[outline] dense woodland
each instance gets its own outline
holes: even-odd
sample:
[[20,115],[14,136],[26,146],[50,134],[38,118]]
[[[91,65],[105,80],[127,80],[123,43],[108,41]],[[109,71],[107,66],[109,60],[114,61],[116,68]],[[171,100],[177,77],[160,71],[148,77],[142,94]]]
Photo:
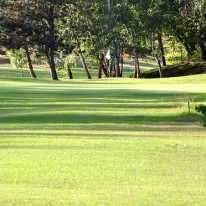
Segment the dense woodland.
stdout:
[[[169,53],[172,48],[179,52],[179,56],[174,57],[178,61],[188,61],[195,59],[200,62],[206,62],[206,0],[92,0],[90,1],[80,0],[18,0],[14,1],[10,0],[0,0],[0,44],[1,50],[6,50],[7,54],[14,58],[19,65],[27,63],[32,77],[37,78],[33,66],[37,61],[46,61],[49,66],[52,80],[58,80],[57,69],[58,65],[63,65],[66,70],[69,78],[73,78],[72,69],[76,62],[81,62],[86,74],[87,78],[91,79],[89,68],[93,66],[98,67],[98,78],[107,77],[122,77],[123,69],[123,64],[125,55],[133,58],[135,63],[133,77],[136,78],[141,78],[139,62],[139,58],[151,56],[156,60],[159,70],[160,77],[163,77],[162,71],[162,67],[167,65],[167,58],[165,58],[165,52]],[[164,46],[167,42],[169,49]]]

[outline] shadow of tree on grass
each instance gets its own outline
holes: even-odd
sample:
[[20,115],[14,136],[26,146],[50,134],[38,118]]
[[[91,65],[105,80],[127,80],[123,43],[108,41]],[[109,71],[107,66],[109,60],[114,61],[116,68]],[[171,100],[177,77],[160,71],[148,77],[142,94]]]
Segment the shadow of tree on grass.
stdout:
[[192,123],[198,121],[201,117],[197,114],[188,114],[184,113],[176,115],[152,115],[148,116],[144,115],[139,115],[131,114],[133,115],[129,115],[101,114],[85,114],[87,113],[77,114],[73,113],[67,114],[45,114],[41,113],[43,114],[30,114],[11,116],[6,117],[2,119],[1,118],[1,123],[13,124],[14,123],[24,124],[25,123],[38,124],[55,123],[53,124],[62,123],[71,123],[80,124],[85,123],[83,124],[90,123],[123,123],[146,124],[159,124],[174,123],[172,122],[179,123]]

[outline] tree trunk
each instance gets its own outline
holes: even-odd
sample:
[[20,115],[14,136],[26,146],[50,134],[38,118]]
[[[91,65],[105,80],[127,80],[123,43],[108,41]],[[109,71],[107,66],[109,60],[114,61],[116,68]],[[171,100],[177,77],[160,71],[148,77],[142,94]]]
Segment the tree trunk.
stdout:
[[165,54],[164,47],[162,39],[162,34],[160,33],[158,33],[158,41],[161,53],[162,62],[163,66],[166,66],[167,65],[166,62]]
[[48,63],[50,68],[50,72],[52,80],[58,80],[58,76],[56,70],[56,66],[54,60],[54,53],[52,49],[50,48],[46,48],[46,55]]
[[[99,55],[99,65],[98,76],[96,77],[101,78],[102,78],[102,71],[106,77],[109,77],[109,74],[107,69],[104,64],[104,55],[105,54],[101,53]],[[109,66],[109,63],[106,65]]]
[[67,67],[67,72],[69,79],[73,79],[73,74],[69,64],[68,62]]
[[97,78],[100,79],[102,78],[102,73],[104,69],[104,55],[105,54],[101,53],[99,55],[99,66]]
[[49,9],[49,15],[48,22],[50,29],[49,27],[50,42],[48,46],[47,50],[46,54],[47,53],[48,62],[50,67],[50,71],[52,80],[58,80],[58,76],[56,71],[56,67],[54,59],[55,37],[55,33],[54,16],[54,9],[52,5]]
[[114,65],[113,60],[111,60],[109,66],[109,70],[108,68],[109,72],[109,77],[113,77],[113,73],[114,69],[113,71]]
[[106,77],[109,77],[108,71],[106,67],[103,65],[103,72]]
[[140,71],[140,67],[138,54],[135,54],[135,67],[134,74],[134,78],[140,78],[141,72]]
[[202,57],[203,61],[205,61],[206,63],[206,48],[204,42],[201,42],[199,45],[202,53]]
[[117,51],[115,51],[114,60],[115,75],[115,77],[121,77],[120,68],[119,61],[119,57]]
[[86,73],[88,79],[92,79],[91,75],[89,71],[84,57],[82,53],[82,51],[80,51],[79,54],[82,65]]
[[188,45],[185,43],[183,43],[184,46],[187,52],[187,63],[189,64],[190,59],[192,55],[192,52]]
[[76,38],[77,46],[79,51],[78,51],[82,65],[86,73],[86,75],[88,79],[92,79],[92,78],[87,66],[86,61],[83,55],[81,48],[80,43],[78,39],[79,38]]
[[[109,60],[105,60],[108,62],[106,62],[106,66],[105,67],[104,60],[104,55],[102,52],[102,57],[101,61],[103,62],[98,62],[102,64],[102,70],[105,76],[108,77],[109,77],[109,70],[108,72],[109,66]],[[101,54],[100,57],[101,59]]]
[[54,53],[53,49],[50,48],[49,51],[50,49],[49,56],[50,62],[49,60],[50,64],[50,71],[52,79],[53,80],[58,80],[58,76],[56,71],[56,67],[54,59]]
[[27,44],[24,49],[25,49],[26,54],[29,68],[31,76],[31,77],[35,79],[36,78],[37,78],[33,68],[32,62],[29,50]]
[[160,58],[159,60],[157,53],[155,56],[156,62],[158,63],[159,73],[161,79],[163,76],[162,68]]
[[123,49],[121,50],[120,59],[120,66],[121,64],[120,71],[120,77],[124,76],[123,75],[124,65],[124,56]]
[[103,71],[106,77],[110,77],[110,60],[106,59],[105,62],[104,68]]

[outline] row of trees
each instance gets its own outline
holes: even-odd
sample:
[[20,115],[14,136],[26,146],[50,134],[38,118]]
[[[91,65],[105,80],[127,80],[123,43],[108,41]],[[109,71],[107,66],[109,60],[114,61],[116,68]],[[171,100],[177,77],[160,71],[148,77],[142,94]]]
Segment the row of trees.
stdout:
[[92,79],[88,67],[88,62],[97,61],[99,66],[98,73],[98,78],[101,78],[103,74],[107,77],[122,77],[123,71],[123,58],[124,54],[128,54],[134,58],[135,66],[133,77],[137,78],[141,76],[139,62],[139,57],[152,54],[158,62],[160,77],[162,77],[162,65],[166,66],[167,62],[165,57],[164,42],[165,38],[173,39],[181,43],[187,52],[189,58],[196,52],[201,53],[202,60],[206,62],[206,4],[205,0],[93,0],[91,1],[79,0],[18,0],[14,1],[10,0],[0,0],[0,45],[10,50],[24,50],[32,78],[37,78],[33,68],[31,54],[36,58],[44,56],[47,61],[51,72],[51,78],[58,81],[58,76],[56,70],[56,63],[58,59],[64,62],[68,72],[68,76],[72,79],[71,62],[71,56],[79,59],[86,73],[87,78]]

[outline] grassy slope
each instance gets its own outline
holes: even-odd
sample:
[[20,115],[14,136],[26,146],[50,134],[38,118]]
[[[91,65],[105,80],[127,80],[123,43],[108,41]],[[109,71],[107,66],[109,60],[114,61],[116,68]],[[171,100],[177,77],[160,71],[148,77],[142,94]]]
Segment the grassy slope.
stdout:
[[[194,106],[206,101],[206,75],[157,80],[135,80],[131,79],[113,80],[80,80],[53,82],[46,80],[32,80],[13,77],[14,70],[6,71],[0,70],[0,115],[0,205],[204,205],[206,201],[206,158],[206,130],[200,124],[201,118],[194,110]],[[188,98],[192,101],[192,114],[188,116],[186,107]]]
[[[198,63],[194,64],[180,64],[168,66],[165,68],[163,68],[163,73],[164,77],[174,77],[185,76],[201,74],[205,74],[206,72],[206,64],[204,63]],[[142,75],[143,78],[159,78],[159,73],[158,69],[151,69],[149,70],[144,72]]]

